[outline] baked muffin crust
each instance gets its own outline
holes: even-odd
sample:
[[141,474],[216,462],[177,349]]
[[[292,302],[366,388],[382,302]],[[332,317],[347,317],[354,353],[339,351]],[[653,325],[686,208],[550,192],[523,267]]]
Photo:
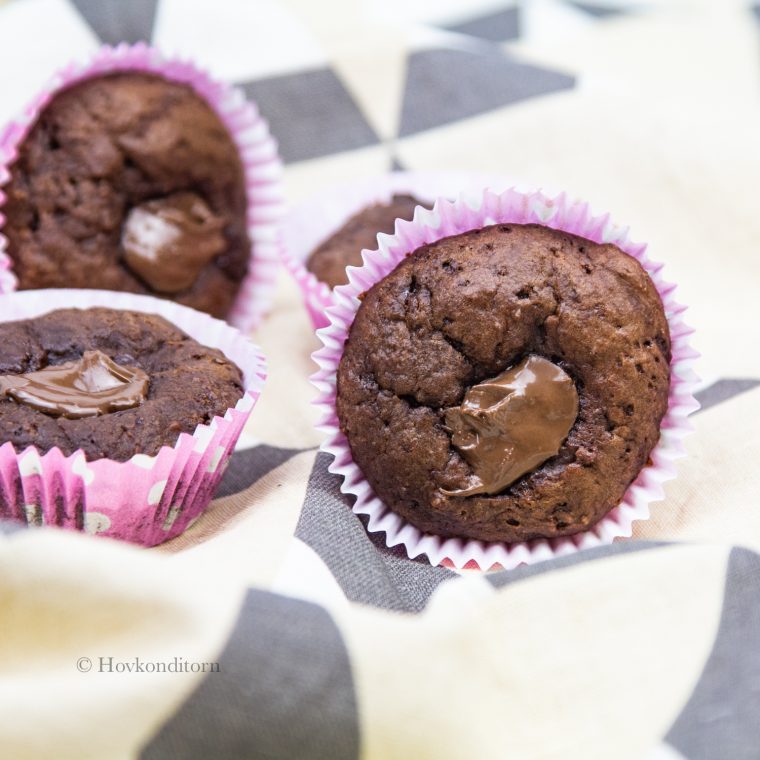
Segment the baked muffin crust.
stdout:
[[[355,317],[338,371],[337,412],[354,458],[382,502],[424,531],[439,535],[508,542],[567,535],[589,529],[619,502],[628,486],[644,466],[659,437],[659,425],[668,405],[670,352],[668,324],[658,292],[639,263],[613,245],[602,245],[542,226],[501,224],[447,238],[418,249],[366,294]],[[579,399],[579,414],[558,454],[496,495],[452,496],[442,493],[464,489],[473,472],[454,445],[445,424],[446,409],[459,405],[468,389],[514,365],[529,355],[541,356],[560,366],[574,380]]]
[[67,456],[82,448],[89,460],[106,457],[123,462],[137,454],[156,455],[162,446],[173,446],[182,432],[192,434],[198,424],[206,424],[236,405],[243,394],[242,372],[218,350],[203,346],[161,317],[142,313],[102,308],[85,309],[62,309],[34,319],[0,323],[0,375],[16,375],[78,360],[88,351],[101,351],[119,365],[141,369],[148,375],[149,385],[146,399],[134,408],[78,419],[52,416],[11,399],[0,396],[0,445],[10,442],[18,452],[33,444],[43,454],[56,446]]
[[[116,73],[88,80],[58,93],[45,108],[20,147],[18,159],[13,163],[3,211],[6,221],[3,230],[8,239],[8,249],[21,289],[55,287],[98,288],[170,297],[184,304],[222,318],[228,313],[248,268],[250,245],[246,229],[246,197],[243,170],[234,141],[217,115],[190,87],[144,73]],[[152,287],[153,277],[144,278],[144,269],[130,267],[122,242],[126,222],[133,211],[147,204],[165,203],[190,193],[223,237],[213,255],[191,274],[189,287],[159,291]],[[196,247],[187,243],[188,267],[195,267],[190,255]]]

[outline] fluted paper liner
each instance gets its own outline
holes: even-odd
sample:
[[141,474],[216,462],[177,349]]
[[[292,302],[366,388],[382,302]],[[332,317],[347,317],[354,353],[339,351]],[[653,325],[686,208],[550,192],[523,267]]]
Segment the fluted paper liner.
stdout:
[[[247,229],[252,245],[248,272],[242,283],[228,319],[234,326],[246,331],[255,329],[269,308],[280,260],[277,238],[277,227],[284,212],[284,195],[281,182],[282,170],[276,143],[269,133],[268,126],[253,103],[247,101],[241,91],[214,79],[189,61],[165,57],[157,50],[142,43],[133,45],[103,46],[86,65],[73,63],[58,72],[18,118],[7,124],[0,135],[0,187],[9,182],[11,166],[17,157],[19,147],[45,108],[58,93],[73,85],[91,78],[123,71],[153,73],[171,81],[188,85],[209,104],[227,128],[238,149],[244,173],[247,201]],[[17,282],[13,272],[13,262],[6,253],[7,241],[2,234],[4,219],[0,213],[0,294],[16,290]],[[0,190],[0,212],[6,197]]]
[[[328,469],[342,478],[341,491],[355,497],[353,512],[368,516],[368,531],[384,533],[387,546],[403,546],[411,559],[426,554],[432,564],[459,568],[508,569],[612,542],[615,538],[631,536],[632,522],[649,518],[651,503],[664,498],[663,484],[676,476],[675,461],[686,454],[682,439],[693,429],[687,417],[699,406],[692,394],[697,380],[691,366],[698,355],[688,344],[693,330],[682,321],[685,308],[674,299],[675,286],[662,279],[661,266],[646,256],[646,245],[630,242],[628,229],[614,225],[607,215],[593,215],[587,203],[569,200],[563,193],[553,199],[539,192],[525,193],[512,189],[500,193],[484,190],[473,206],[462,198],[454,202],[439,198],[431,211],[417,207],[413,221],[397,221],[395,235],[379,235],[379,250],[363,252],[363,267],[349,267],[349,284],[334,289],[334,303],[325,310],[330,324],[317,332],[324,346],[313,355],[320,369],[312,379],[319,391],[316,403],[321,413],[318,426],[327,436],[321,448],[335,457]],[[352,458],[348,442],[341,432],[336,412],[336,374],[348,333],[360,303],[360,295],[392,271],[409,254],[421,246],[449,236],[497,223],[540,224],[602,243],[613,243],[639,261],[652,279],[664,304],[672,340],[671,382],[667,412],[662,420],[660,440],[650,454],[650,460],[626,491],[621,502],[591,529],[573,536],[511,544],[449,538],[425,534],[385,506],[375,494]]]
[[33,446],[17,452],[12,443],[0,440],[0,519],[13,519],[35,525],[55,525],[151,546],[177,536],[207,507],[220,480],[233,449],[260,394],[266,377],[264,357],[256,346],[238,330],[217,319],[167,300],[111,291],[62,289],[19,291],[2,297],[2,322],[36,317],[61,308],[99,306],[161,315],[203,345],[219,349],[244,372],[244,394],[234,408],[194,430],[193,434],[182,433],[173,447],[165,446],[154,456],[139,454],[122,463],[107,458],[88,461],[81,449],[66,458],[58,448],[42,454]]

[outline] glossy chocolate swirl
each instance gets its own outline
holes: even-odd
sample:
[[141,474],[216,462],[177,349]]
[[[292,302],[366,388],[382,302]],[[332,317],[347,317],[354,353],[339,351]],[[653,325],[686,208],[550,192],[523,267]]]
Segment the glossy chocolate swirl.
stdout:
[[461,406],[446,410],[445,423],[452,436],[452,442],[473,469],[472,484],[459,491],[443,491],[445,495],[464,496],[479,494],[496,494],[558,453],[577,417],[579,406],[578,395],[572,379],[558,366],[543,358],[533,355],[494,378],[472,387],[467,392]]
[[163,293],[177,293],[188,289],[194,284],[200,273],[213,258],[225,250],[226,244],[223,232],[224,220],[216,215],[198,195],[188,192],[179,192],[162,199],[151,200],[133,208],[125,221],[122,236],[124,259],[129,268],[154,290]]
[[80,360],[69,362],[24,374],[0,376],[0,399],[7,397],[15,401],[52,416],[76,419],[100,415],[136,407],[146,399],[149,383],[148,375],[139,368],[120,366],[99,350],[85,352]]

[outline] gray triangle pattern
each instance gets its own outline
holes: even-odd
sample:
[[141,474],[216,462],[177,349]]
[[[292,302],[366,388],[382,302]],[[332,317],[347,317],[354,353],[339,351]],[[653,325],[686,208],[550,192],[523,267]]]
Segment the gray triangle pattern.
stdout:
[[241,85],[247,96],[255,101],[261,113],[268,122],[279,143],[280,155],[287,164],[378,144],[380,140],[334,72],[326,68],[252,81]]
[[236,624],[216,664],[217,670],[209,672],[186,701],[139,753],[142,760],[230,758],[328,760],[353,760],[359,756],[360,741],[357,704],[349,654],[340,631],[327,611],[312,603],[283,597],[260,590],[250,590],[244,601]]
[[267,445],[260,445],[253,448],[234,451],[214,498],[219,498],[242,492],[273,470],[288,461],[294,456],[305,450],[299,449],[286,449],[274,447]]
[[666,736],[667,742],[690,760],[757,760],[760,753],[760,611],[760,556],[748,549],[734,548],[729,559],[721,620],[714,645],[703,672],[686,706]]
[[695,395],[701,406],[698,412],[703,411],[753,389],[760,385],[760,380],[750,379],[724,379],[716,382],[695,394]]
[[492,42],[503,42],[519,38],[520,28],[519,8],[510,8],[455,24],[444,27],[450,31],[468,35]]
[[406,612],[419,612],[424,608],[435,589],[445,580],[457,577],[455,573],[444,568],[431,566],[426,559],[410,560],[402,548],[389,549],[385,545],[385,536],[381,533],[368,533],[362,520],[352,512],[349,498],[340,492],[340,478],[328,472],[327,467],[331,459],[331,455],[321,452],[317,456],[309,481],[302,511],[295,535],[315,550],[328,567],[350,601]]
[[613,7],[592,3],[588,3],[581,0],[569,0],[569,4],[582,11],[590,15],[600,19],[622,15],[629,12],[627,8],[621,7]]
[[576,82],[573,77],[554,71],[518,62],[496,50],[489,53],[474,53],[469,51],[448,49],[435,49],[415,52],[409,57],[406,86],[402,108],[400,137],[407,136],[443,125],[498,109],[531,98],[572,88]]
[[123,42],[151,41],[158,0],[70,0],[102,42],[113,45]]

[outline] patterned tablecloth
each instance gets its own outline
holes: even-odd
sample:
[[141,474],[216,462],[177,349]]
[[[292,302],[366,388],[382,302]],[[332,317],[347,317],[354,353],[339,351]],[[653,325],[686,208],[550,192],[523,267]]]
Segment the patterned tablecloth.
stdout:
[[289,200],[296,204],[330,183],[398,169],[479,171],[500,174],[524,184],[567,190],[627,223],[677,283],[700,351],[701,405],[680,471],[648,521],[635,524],[633,540],[515,571],[461,575],[385,548],[381,535],[369,535],[339,490],[313,425],[310,353],[317,345],[294,286],[283,272],[273,313],[255,337],[269,356],[270,380],[211,508],[187,534],[151,552],[56,530],[8,528],[0,544],[0,750],[3,758],[468,758],[628,758],[752,760],[760,756],[760,354],[757,349],[760,224],[757,183],[760,173],[760,32],[757,9],[740,0],[526,0],[519,5],[485,0],[131,0],[7,0],[0,4],[0,120],[12,117],[56,68],[107,43],[149,39],[167,52],[187,54],[254,97],[280,143]]

